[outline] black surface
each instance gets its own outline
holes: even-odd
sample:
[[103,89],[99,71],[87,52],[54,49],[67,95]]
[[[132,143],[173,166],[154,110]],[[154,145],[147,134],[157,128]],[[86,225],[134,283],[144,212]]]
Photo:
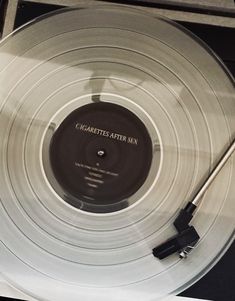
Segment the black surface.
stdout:
[[22,25],[37,17],[50,12],[58,9],[62,7],[61,6],[46,4],[42,4],[32,3],[25,1],[19,1],[19,3],[16,17],[15,24],[15,28],[17,28]]
[[6,4],[5,0],[0,0],[0,36],[1,36],[3,28],[4,19],[5,13],[5,6]]
[[[215,267],[200,280],[184,292],[180,294],[181,296],[205,299],[217,301],[235,301],[235,242],[234,242],[221,260],[217,263]],[[235,29],[226,28],[189,23],[181,22],[181,24],[190,30],[204,41],[220,56],[235,77]],[[43,13],[57,9],[57,7],[49,5],[26,3],[19,7],[16,22],[16,27]],[[0,298],[0,300],[12,300],[14,299]]]
[[[17,299],[2,297],[0,297],[0,300],[3,301],[8,301],[6,300],[10,301],[14,301],[12,300],[17,301],[18,301],[22,299]],[[26,300],[21,300],[23,301],[24,301]]]
[[139,118],[130,111],[123,107],[112,103],[104,102],[98,102],[85,105],[75,110],[66,117],[53,135],[50,146],[50,161],[55,178],[66,193],[66,201],[75,207],[82,210],[99,213],[114,212],[122,209],[128,206],[128,198],[135,194],[144,183],[148,175],[152,160],[152,141],[145,126]]

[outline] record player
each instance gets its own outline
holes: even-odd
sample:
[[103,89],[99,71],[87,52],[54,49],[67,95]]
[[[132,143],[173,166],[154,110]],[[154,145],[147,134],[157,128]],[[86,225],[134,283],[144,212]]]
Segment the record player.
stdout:
[[[50,158],[42,156],[42,163],[45,173],[50,185],[60,197],[64,198],[64,191],[68,192],[65,200],[67,204],[90,214],[112,214],[116,212],[127,210],[139,202],[133,196],[144,188],[143,196],[150,188],[143,183],[148,182],[149,173],[157,174],[161,167],[161,135],[154,131],[154,127],[142,111],[130,105],[126,107],[124,97],[133,97],[131,87],[123,83],[121,87],[125,93],[120,100],[116,101],[116,97],[111,94],[103,95],[101,100],[99,91],[103,89],[104,82],[100,79],[95,83],[91,106],[84,98],[84,105],[76,111],[76,106],[71,105],[71,109],[52,117],[49,129],[44,135],[46,141],[41,147],[44,154],[50,153]],[[117,3],[139,8],[147,14],[166,17],[177,22],[181,30],[188,29],[198,37],[210,46],[213,51],[219,56],[233,75],[235,74],[235,12],[234,1],[198,1],[196,5],[194,1],[162,1],[157,1],[96,1],[99,5]],[[235,267],[233,238],[229,238],[229,243],[225,243],[226,254],[222,257],[223,251],[213,259],[213,268],[205,275],[204,271],[200,272],[201,276],[196,276],[186,290],[179,289],[180,296],[218,301],[235,300],[235,295],[233,287],[235,279],[233,273]],[[36,17],[52,12],[60,8],[76,5],[93,5],[94,1],[62,1],[58,0],[38,1],[4,1],[0,2],[1,7],[2,37],[3,38],[19,27]],[[95,198],[85,190],[78,189],[73,180],[79,175],[71,173],[71,169],[66,173],[67,167],[70,163],[72,157],[76,162],[76,169],[89,171],[85,178],[82,172],[82,188],[88,185],[90,190],[102,186]],[[145,83],[148,79],[135,74],[139,72],[137,67],[136,72],[126,69],[127,78],[138,87],[151,90]],[[105,73],[110,80],[110,89],[117,89],[120,84],[115,77],[110,75],[110,71],[120,75],[121,70],[106,66]],[[136,156],[123,161],[115,171],[108,169],[122,152],[126,158],[133,149]],[[82,148],[76,147],[76,154],[68,148],[65,152],[61,145],[71,145],[79,134],[79,140],[84,142]],[[153,139],[155,142],[154,147],[156,151],[154,159],[155,170],[151,171],[153,154],[150,146]],[[81,53],[84,62],[94,55],[101,56],[97,48],[97,53]],[[120,182],[115,181],[113,185],[111,180],[124,170],[128,166]],[[206,116],[217,114],[213,107],[208,106]],[[83,149],[87,149],[85,159],[78,162],[75,159],[80,151],[79,158],[83,157]],[[107,177],[105,181],[111,188],[102,190],[104,186],[100,175]],[[95,68],[92,75],[95,79],[101,77],[99,72]],[[84,165],[81,161],[87,160],[89,155],[89,162],[97,162],[92,165]],[[98,164],[102,164],[107,159],[107,166],[101,170]],[[70,135],[71,129],[75,123],[75,136]],[[174,138],[173,132],[169,126],[169,137]],[[112,52],[113,60],[121,54]],[[32,160],[28,160],[26,167],[34,164]],[[118,151],[113,147],[114,143],[119,143]],[[89,135],[96,136],[95,140],[90,141]],[[89,68],[87,67],[79,71],[86,73]],[[37,127],[37,120],[32,119],[32,123]],[[224,90],[216,92],[222,97]],[[103,147],[103,140],[110,141]],[[177,125],[177,121],[172,117],[171,121]],[[145,95],[138,92],[139,99]],[[167,127],[167,122],[162,119],[162,123]],[[29,169],[32,178],[36,175]],[[158,96],[165,95],[163,89]],[[121,117],[123,127],[118,124]],[[51,161],[50,168],[47,168],[49,159]],[[146,63],[146,70],[152,68]],[[112,122],[117,126],[108,127]],[[63,75],[59,75],[56,80],[60,80]],[[203,63],[197,68],[201,71]],[[140,143],[143,148],[136,149]],[[188,153],[189,144],[184,152]],[[38,132],[29,133],[28,137]],[[196,256],[193,251],[189,256]],[[64,179],[72,178],[66,183]],[[22,117],[18,118],[21,125]],[[184,98],[184,91],[180,92]],[[17,139],[17,132],[13,138]],[[76,202],[78,198],[82,203]],[[86,37],[79,36],[82,40]],[[59,148],[62,153],[57,153]],[[176,177],[176,172],[171,181]],[[135,171],[129,174],[129,170]],[[71,155],[66,157],[67,152]],[[103,107],[100,106],[100,99]],[[91,243],[90,247],[95,248]],[[207,60],[203,64],[207,65]],[[103,112],[108,112],[105,116]],[[31,151],[26,149],[26,153]],[[220,149],[219,154],[223,154]],[[117,187],[121,187],[119,192]],[[196,270],[196,265],[192,265]],[[104,118],[107,122],[103,123]],[[133,62],[135,58],[133,53]]]

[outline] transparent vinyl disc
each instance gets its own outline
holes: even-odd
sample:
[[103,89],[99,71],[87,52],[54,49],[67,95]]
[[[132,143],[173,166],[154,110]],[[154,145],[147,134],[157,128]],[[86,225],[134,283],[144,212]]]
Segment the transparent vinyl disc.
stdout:
[[[168,20],[148,15],[139,10],[114,5],[100,6],[62,10],[34,21],[5,39],[0,45],[0,196],[1,200],[0,219],[0,271],[8,282],[29,295],[41,300],[129,300],[147,301],[161,299],[169,295],[178,293],[192,284],[214,265],[230,244],[234,234],[235,190],[235,176],[233,159],[228,162],[207,192],[192,222],[202,239],[187,260],[180,260],[176,254],[162,261],[152,256],[152,249],[176,233],[172,224],[180,209],[189,201],[234,137],[235,131],[235,101],[233,80],[221,63],[209,49],[182,28]],[[116,184],[110,193],[121,187],[133,188],[132,182],[136,166],[149,166],[146,174],[136,185],[136,190],[118,196],[112,204],[113,197],[102,203],[102,193],[98,197],[103,206],[91,203],[92,197],[85,195],[88,201],[83,201],[76,207],[68,190],[54,175],[50,154],[52,139],[69,115],[83,110],[94,105],[107,107],[111,106],[124,111],[132,117],[117,121],[112,113],[99,120],[100,129],[97,143],[102,141],[101,129],[116,127],[116,133],[123,126],[122,137],[130,126],[125,126],[131,119],[138,120],[139,128],[148,133],[147,145],[139,138],[145,151],[140,152],[142,160],[132,159],[136,150],[133,145],[122,164],[121,174],[125,171],[122,185]],[[61,147],[73,152],[73,144],[66,143],[66,134]],[[76,166],[83,167],[79,153],[76,160]],[[71,157],[63,154],[59,163],[63,163]],[[132,161],[133,172],[124,169]],[[123,146],[118,140],[118,147],[118,158]],[[78,181],[74,194],[81,193]],[[116,151],[110,141],[111,154]],[[132,135],[130,141],[134,144],[137,139]],[[132,130],[137,136],[141,132]]]

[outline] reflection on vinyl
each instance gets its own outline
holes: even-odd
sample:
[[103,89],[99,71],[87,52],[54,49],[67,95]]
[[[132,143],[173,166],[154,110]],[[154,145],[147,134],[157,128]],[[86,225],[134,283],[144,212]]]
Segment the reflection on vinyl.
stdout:
[[99,5],[85,8],[66,9],[34,21],[5,39],[0,45],[0,148],[1,160],[0,179],[1,217],[0,271],[8,282],[29,295],[42,300],[77,300],[81,298],[88,300],[137,300],[146,301],[163,299],[170,294],[176,294],[188,287],[212,267],[231,243],[234,234],[235,190],[235,176],[233,160],[229,161],[207,192],[193,221],[202,239],[187,260],[180,260],[176,253],[162,261],[153,256],[152,249],[176,232],[172,223],[181,208],[189,201],[234,137],[235,131],[235,108],[234,83],[223,65],[208,48],[179,26],[168,20],[147,15],[140,10],[114,5]]

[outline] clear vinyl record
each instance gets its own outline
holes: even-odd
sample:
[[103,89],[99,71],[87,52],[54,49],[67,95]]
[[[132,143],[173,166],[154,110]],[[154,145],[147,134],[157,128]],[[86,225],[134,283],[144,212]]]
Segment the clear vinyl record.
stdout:
[[212,168],[234,137],[235,129],[235,107],[234,82],[222,64],[208,48],[178,25],[166,19],[154,17],[138,10],[116,5],[98,5],[62,10],[32,22],[2,41],[0,45],[0,152],[1,156],[0,183],[1,208],[0,213],[0,271],[8,282],[29,295],[41,300],[122,300],[137,300],[146,301],[162,299],[171,294],[179,293],[201,277],[214,265],[232,241],[235,223],[234,215],[235,209],[234,162],[229,161],[204,196],[201,204],[192,222],[196,227],[201,238],[196,248],[186,260],[180,260],[177,254],[161,261],[153,256],[152,249],[174,234],[173,222],[179,211],[193,196]]

